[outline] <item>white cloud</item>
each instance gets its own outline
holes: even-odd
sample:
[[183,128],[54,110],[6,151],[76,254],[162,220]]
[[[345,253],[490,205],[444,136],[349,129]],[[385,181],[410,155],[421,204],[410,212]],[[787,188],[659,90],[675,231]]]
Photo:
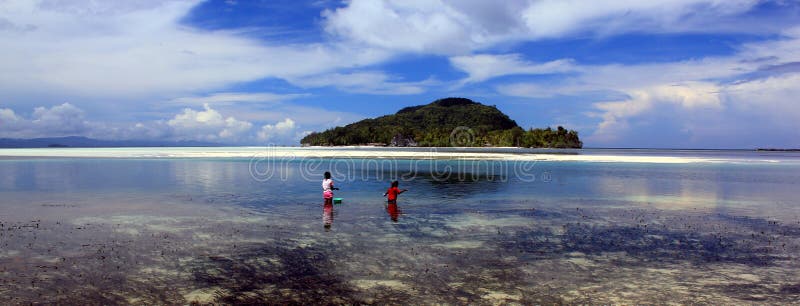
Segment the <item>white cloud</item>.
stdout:
[[701,119],[726,127],[736,118],[761,118],[748,124],[797,128],[797,107],[783,101],[797,95],[790,83],[796,80],[791,72],[776,76],[765,67],[784,67],[800,60],[800,28],[788,29],[774,41],[745,44],[734,56],[718,56],[671,63],[587,66],[565,59],[548,62],[524,59],[518,54],[476,54],[506,50],[512,43],[577,35],[592,37],[631,32],[653,33],[676,32],[750,32],[771,33],[786,21],[758,18],[758,23],[734,17],[760,3],[755,0],[663,0],[641,1],[516,0],[496,2],[477,0],[352,0],[337,9],[324,12],[320,23],[328,35],[323,42],[298,44],[252,38],[235,31],[204,31],[180,23],[199,1],[132,1],[0,0],[0,93],[15,97],[48,93],[73,99],[86,97],[109,108],[124,109],[113,104],[130,103],[126,108],[149,113],[145,101],[165,101],[188,106],[207,105],[203,110],[186,109],[177,115],[156,114],[161,120],[133,123],[101,123],[89,121],[83,111],[69,104],[37,109],[27,118],[8,108],[0,108],[0,135],[31,137],[64,135],[74,133],[100,137],[215,140],[229,142],[254,141],[267,125],[271,136],[290,117],[298,129],[346,123],[358,119],[358,114],[279,104],[302,96],[265,93],[218,92],[244,82],[277,78],[303,88],[334,87],[347,92],[378,94],[418,94],[439,83],[432,79],[413,82],[376,70],[378,65],[403,53],[446,54],[454,67],[468,74],[461,84],[475,83],[506,75],[562,73],[563,79],[549,83],[502,84],[496,89],[506,95],[533,97],[610,93],[617,97],[603,99],[593,107],[601,123],[597,130],[624,132],[666,112],[681,118],[682,129],[697,135],[713,135],[709,127],[702,127]]
[[399,95],[419,94],[425,91],[425,87],[437,83],[431,79],[419,82],[406,82],[398,81],[394,78],[382,72],[372,71],[361,71],[363,72],[343,73],[331,73],[302,78],[294,79],[291,82],[296,85],[307,88],[312,87],[322,87],[331,86],[347,92],[372,94]]
[[800,89],[795,84],[800,83],[800,72],[746,82],[727,85],[707,84],[694,84],[672,88],[654,88],[649,91],[638,92],[626,100],[599,103],[595,104],[601,121],[596,130],[587,140],[595,145],[633,145],[659,147],[746,148],[767,147],[800,147],[800,111],[790,97],[800,95]]
[[[726,101],[737,101],[731,107],[738,113],[752,114],[754,119],[758,122],[767,122],[771,126],[781,130],[794,133],[794,144],[800,147],[800,109],[796,97],[800,97],[800,72],[796,72],[772,77],[728,85],[719,95]],[[755,130],[761,130],[769,126],[765,126]]]
[[289,118],[285,118],[284,120],[279,122],[275,124],[271,124],[263,125],[257,135],[259,140],[265,141],[272,140],[278,138],[285,137],[291,133],[295,132],[295,122]]
[[60,135],[70,135],[83,133],[88,130],[88,124],[85,118],[85,113],[80,109],[68,103],[49,108],[41,107],[34,108],[33,119],[30,123],[43,131],[53,131]]
[[683,84],[665,85],[631,91],[628,99],[619,101],[595,103],[595,107],[603,113],[599,115],[602,119],[591,138],[592,142],[607,143],[624,139],[630,128],[628,120],[657,109],[656,105],[665,103],[674,104],[679,110],[692,111],[718,111],[722,109],[719,93],[719,89],[715,84],[707,83],[690,82]]
[[19,118],[13,110],[5,108],[0,109],[0,131],[14,131],[18,130],[22,128],[21,123],[22,119]]
[[[587,136],[587,144],[592,146],[645,145],[663,146],[667,144],[686,147],[797,146],[800,141],[800,135],[794,131],[800,130],[800,112],[792,99],[800,93],[793,84],[800,83],[798,64],[800,56],[800,27],[785,30],[777,39],[744,44],[736,54],[675,62],[623,65],[581,65],[575,62],[575,72],[558,80],[539,83],[525,82],[499,85],[496,89],[504,95],[542,99],[559,96],[575,96],[594,101],[589,115],[599,122],[594,128],[583,133]],[[766,129],[773,131],[764,135],[759,135],[752,132]]]
[[[769,62],[752,62],[744,60],[757,57],[741,54],[736,56],[718,57],[711,57],[674,62],[637,64],[629,65],[614,64],[602,65],[582,65],[574,62],[572,72],[576,73],[556,82],[550,82],[545,84],[528,82],[516,83],[509,83],[497,86],[498,91],[507,95],[523,97],[534,97],[538,98],[559,95],[584,95],[588,93],[609,92],[619,92],[626,93],[640,89],[692,82],[720,81],[738,76],[758,69]],[[771,62],[780,61],[776,56]]]
[[[132,3],[112,1],[89,2],[53,1],[24,1],[0,2],[0,19],[7,20],[9,30],[0,30],[0,48],[4,49],[0,61],[0,89],[13,92],[37,91],[43,88],[60,92],[98,97],[129,97],[133,95],[183,94],[220,88],[236,83],[268,78],[292,78],[324,73],[339,68],[350,68],[373,64],[386,59],[390,53],[369,48],[360,48],[334,43],[323,43],[279,45],[250,38],[228,31],[203,31],[192,29],[179,23],[198,1],[149,1]],[[13,30],[20,27],[31,29],[25,31]]]
[[285,119],[274,124],[269,124],[263,125],[259,132],[257,134],[257,139],[263,143],[266,142],[270,144],[286,144],[297,145],[303,137],[311,133],[311,131],[305,130],[301,130],[299,125],[296,124],[295,121],[289,118],[285,118]]
[[532,98],[551,98],[565,93],[574,94],[581,92],[581,90],[576,88],[572,88],[564,84],[557,84],[559,85],[535,83],[532,82],[528,83],[509,83],[496,86],[496,90],[501,94],[508,96]]
[[165,121],[161,120],[149,122],[144,123],[140,122],[135,123],[132,127],[112,127],[111,133],[97,134],[91,136],[102,139],[117,139],[152,140],[174,140],[169,137],[171,137],[172,129]]
[[746,11],[758,4],[758,0],[657,0],[641,1],[619,0],[597,1],[565,0],[544,0],[532,2],[521,14],[528,29],[529,38],[550,38],[584,32],[589,32],[601,35],[608,35],[629,32],[665,32],[714,30],[697,25],[713,24],[722,17],[735,15]]
[[517,54],[496,55],[484,54],[479,55],[461,56],[451,57],[450,62],[454,67],[467,73],[468,77],[462,80],[461,84],[480,82],[499,76],[521,74],[548,74],[569,72],[575,69],[572,59],[562,59],[541,63],[535,63],[523,60],[521,55]]
[[[302,44],[284,44],[249,38],[233,31],[202,31],[182,25],[181,21],[200,1],[94,1],[90,2],[41,0],[37,1],[16,0],[0,2],[0,47],[5,52],[0,61],[0,90],[7,92],[37,92],[44,88],[50,91],[95,97],[178,96],[217,90],[233,84],[268,78],[295,80],[302,86],[331,83],[323,80],[352,81],[374,72],[358,73],[343,73],[335,71],[364,67],[380,63],[402,52],[414,52],[463,55],[503,43],[537,39],[584,31],[610,33],[629,31],[668,31],[671,27],[689,28],[701,19],[713,24],[721,16],[731,16],[751,8],[755,0],[604,1],[600,2],[572,1],[509,1],[497,2],[475,1],[387,1],[355,0],[338,9],[324,12],[321,23],[330,36],[327,42]],[[536,63],[520,62],[512,55],[495,57],[500,64],[524,64],[527,70],[492,69],[480,61],[493,59],[479,56],[454,58],[454,63],[472,75],[468,83],[509,73],[537,73],[568,68],[565,62]],[[342,86],[343,90],[362,93],[401,94],[420,93],[425,83],[399,82],[389,76],[353,86]]]
[[50,107],[51,108],[41,107],[35,108],[30,119],[24,118],[18,115],[12,109],[0,109],[0,137],[18,138],[23,137],[27,138],[36,137],[81,135],[91,131],[93,127],[92,124],[85,119],[85,113],[80,109],[68,103]]
[[[439,1],[351,1],[348,6],[332,11],[327,11],[324,15],[326,19],[326,29],[329,33],[349,39],[362,44],[392,50],[420,52],[427,51],[446,53],[450,50],[469,49],[468,40],[464,39],[460,42],[453,38],[466,38],[469,34],[468,28],[470,24],[467,18]],[[448,46],[443,45],[444,41],[456,43]]]
[[250,103],[259,103],[270,102],[268,103],[280,102],[308,96],[310,94],[286,94],[264,93],[238,92],[224,92],[201,96],[182,97],[170,100],[170,102],[175,104],[190,105],[219,104]]
[[[362,118],[353,114],[310,107],[289,106],[268,111],[253,112],[244,110],[242,115],[250,113],[251,117],[241,116],[235,110],[226,115],[207,104],[201,109],[185,108],[167,120],[156,120],[132,123],[120,122],[116,123],[90,121],[85,119],[84,111],[68,103],[51,107],[36,107],[30,117],[26,118],[7,108],[0,108],[0,138],[28,138],[70,136],[84,136],[97,139],[118,140],[151,140],[180,141],[184,140],[203,141],[224,144],[255,144],[267,141],[274,144],[285,145],[297,145],[302,137],[311,132],[307,130],[300,130],[301,126],[318,130],[354,121]],[[255,122],[275,122],[271,124],[264,124],[257,128]],[[280,116],[285,116],[280,119],[272,119]]]
[[364,116],[354,113],[341,110],[335,104],[331,103],[323,107],[302,106],[287,103],[271,105],[263,109],[254,109],[248,105],[233,105],[225,107],[225,113],[238,119],[252,122],[269,123],[281,121],[287,118],[291,118],[298,124],[307,128],[322,129],[353,122],[364,118]]
[[765,42],[749,43],[742,46],[740,56],[745,60],[763,65],[774,63],[789,62],[800,62],[800,26],[794,26],[780,32],[780,38]]
[[[640,1],[620,0],[598,1],[564,0],[518,0],[495,2],[490,1],[444,0],[413,1],[399,0],[385,1],[353,0],[344,7],[323,13],[326,32],[358,44],[395,51],[460,55],[494,46],[498,44],[558,37],[573,34],[591,33],[595,35],[609,35],[630,32],[646,32],[725,31],[741,32],[763,27],[767,22],[751,27],[724,19],[746,11],[758,4],[758,0],[658,0]],[[779,28],[779,24],[774,24],[772,30]]]
[[178,114],[166,123],[173,129],[173,137],[184,140],[229,141],[238,142],[246,133],[250,131],[253,125],[252,123],[238,120],[232,117],[225,117],[217,111],[213,109],[206,103],[203,111],[198,111],[188,108],[184,109],[182,113]]

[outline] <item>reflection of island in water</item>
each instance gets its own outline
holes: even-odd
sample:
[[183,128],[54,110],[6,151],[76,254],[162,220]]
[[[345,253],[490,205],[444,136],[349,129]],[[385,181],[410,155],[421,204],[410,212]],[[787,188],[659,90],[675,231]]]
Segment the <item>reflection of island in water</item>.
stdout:
[[330,230],[332,225],[333,219],[333,204],[329,201],[326,200],[323,206],[323,221],[325,230],[328,231]]
[[394,222],[398,222],[399,215],[403,213],[399,210],[399,209],[396,201],[392,201],[387,203],[386,208],[388,215],[389,213],[390,219]]

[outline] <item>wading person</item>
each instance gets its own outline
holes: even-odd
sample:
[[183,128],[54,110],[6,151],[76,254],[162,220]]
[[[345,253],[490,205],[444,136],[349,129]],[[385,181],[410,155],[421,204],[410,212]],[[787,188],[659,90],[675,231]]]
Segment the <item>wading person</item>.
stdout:
[[334,182],[331,177],[331,173],[329,172],[325,172],[323,182],[322,180],[323,197],[325,201],[324,203],[327,204],[332,204],[333,196],[333,190],[337,190],[339,189],[334,187]]
[[383,196],[387,196],[387,199],[388,203],[396,203],[396,202],[398,195],[409,190],[406,189],[400,190],[398,186],[399,186],[399,182],[395,180],[391,183],[391,187],[383,194]]

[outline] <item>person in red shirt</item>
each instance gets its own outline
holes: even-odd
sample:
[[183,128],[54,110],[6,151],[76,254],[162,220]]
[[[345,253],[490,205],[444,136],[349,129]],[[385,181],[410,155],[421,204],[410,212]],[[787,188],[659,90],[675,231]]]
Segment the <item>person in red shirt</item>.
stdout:
[[405,189],[401,190],[397,187],[399,186],[399,182],[397,181],[393,181],[390,188],[386,191],[383,196],[387,196],[388,203],[396,203],[397,197],[400,194],[409,190]]

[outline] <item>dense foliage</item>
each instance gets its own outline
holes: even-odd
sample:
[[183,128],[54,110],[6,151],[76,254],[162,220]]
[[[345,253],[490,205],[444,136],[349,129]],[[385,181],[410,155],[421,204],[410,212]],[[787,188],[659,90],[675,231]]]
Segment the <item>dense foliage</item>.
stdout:
[[550,128],[524,130],[513,120],[493,106],[488,106],[463,98],[448,98],[435,101],[429,104],[404,108],[394,114],[371,119],[367,119],[344,126],[310,134],[301,140],[301,144],[326,146],[372,144],[394,144],[408,142],[414,143],[419,146],[435,146],[439,147],[458,146],[498,146],[580,148],[582,144],[578,137],[577,132],[559,127],[554,130]]

